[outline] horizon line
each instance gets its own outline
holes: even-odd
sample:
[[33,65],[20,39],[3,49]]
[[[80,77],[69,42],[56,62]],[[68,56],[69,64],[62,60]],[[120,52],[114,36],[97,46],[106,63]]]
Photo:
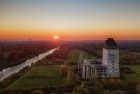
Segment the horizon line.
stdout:
[[[41,42],[45,41],[43,42],[47,41],[45,42],[50,41],[56,41],[54,40],[0,40],[0,42],[36,42],[43,41]],[[103,41],[107,39],[108,38],[104,39],[86,39],[72,40],[58,40],[62,42],[69,41]],[[140,39],[115,39],[115,41],[140,41]]]

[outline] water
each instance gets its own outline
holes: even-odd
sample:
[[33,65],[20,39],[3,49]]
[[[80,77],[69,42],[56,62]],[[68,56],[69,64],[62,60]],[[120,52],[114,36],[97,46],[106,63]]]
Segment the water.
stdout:
[[56,50],[58,50],[58,48],[54,48],[56,49],[52,49],[44,53],[34,57],[34,58],[29,59],[22,63],[18,65],[4,69],[1,71],[0,72],[0,81],[2,81],[6,78],[10,76],[15,73],[18,73],[19,71],[27,66],[31,66],[31,64],[36,62],[40,60],[46,56],[47,56],[51,54]]

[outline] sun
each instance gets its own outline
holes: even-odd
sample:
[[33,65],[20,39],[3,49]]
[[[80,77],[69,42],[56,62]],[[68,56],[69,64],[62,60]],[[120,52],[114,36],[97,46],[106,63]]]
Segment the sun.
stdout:
[[58,40],[59,38],[59,36],[58,35],[54,35],[53,38],[54,40]]

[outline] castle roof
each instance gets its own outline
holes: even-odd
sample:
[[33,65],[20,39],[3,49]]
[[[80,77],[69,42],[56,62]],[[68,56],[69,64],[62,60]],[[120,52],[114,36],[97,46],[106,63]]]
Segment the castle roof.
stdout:
[[116,49],[118,47],[116,42],[115,42],[113,38],[108,38],[105,42],[105,48],[112,49]]

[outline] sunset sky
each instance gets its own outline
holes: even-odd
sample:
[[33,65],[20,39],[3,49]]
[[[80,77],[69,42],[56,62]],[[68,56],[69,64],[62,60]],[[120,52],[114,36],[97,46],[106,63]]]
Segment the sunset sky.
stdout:
[[108,37],[113,37],[117,39],[126,40],[140,40],[140,0],[0,0],[0,40],[27,40],[30,38],[33,40],[47,40],[53,38],[54,35],[58,35],[62,40],[89,40],[93,39],[96,40],[100,40],[104,39]]

